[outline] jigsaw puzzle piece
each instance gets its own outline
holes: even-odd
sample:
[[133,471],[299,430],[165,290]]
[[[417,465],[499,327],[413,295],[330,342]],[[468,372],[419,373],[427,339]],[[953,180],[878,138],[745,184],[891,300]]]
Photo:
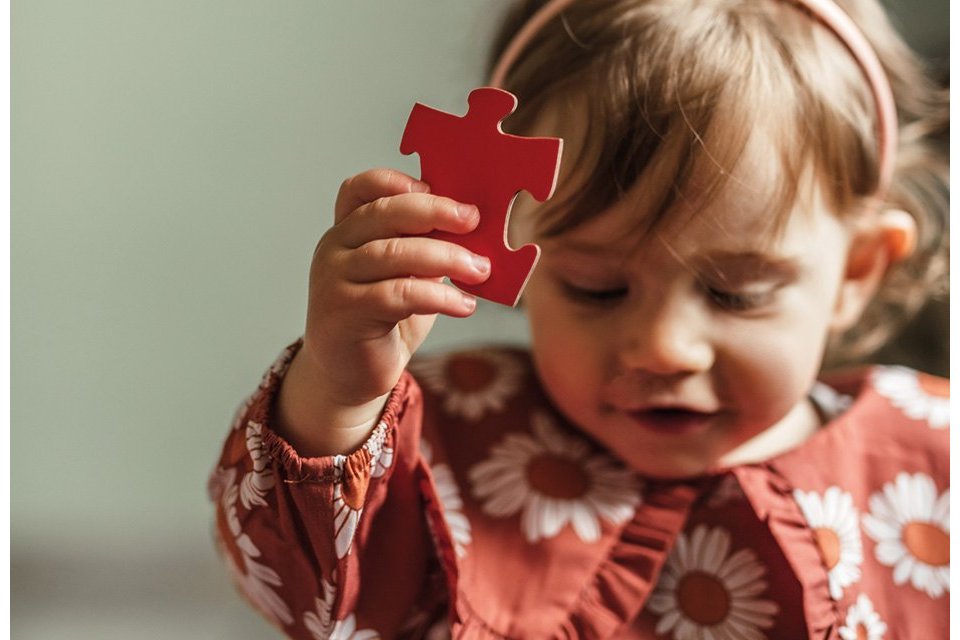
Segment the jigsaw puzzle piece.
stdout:
[[455,285],[468,293],[509,306],[515,305],[539,258],[540,248],[530,243],[514,250],[506,243],[510,209],[517,193],[524,189],[540,202],[549,199],[555,191],[563,142],[558,138],[516,136],[502,132],[501,121],[516,109],[518,98],[505,90],[483,86],[470,92],[468,99],[469,110],[465,116],[458,116],[417,103],[410,114],[400,145],[402,154],[419,153],[421,166],[421,180],[430,185],[432,193],[478,206],[481,220],[475,230],[467,234],[432,232],[429,236],[456,243],[491,259],[491,275],[483,284],[470,285],[455,281]]

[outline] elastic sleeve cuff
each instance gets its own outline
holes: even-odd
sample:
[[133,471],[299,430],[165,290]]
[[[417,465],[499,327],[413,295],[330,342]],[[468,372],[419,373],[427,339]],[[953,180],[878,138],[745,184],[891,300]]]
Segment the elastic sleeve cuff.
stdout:
[[262,451],[277,463],[287,482],[299,482],[330,484],[344,481],[344,475],[366,475],[360,469],[369,468],[369,476],[375,478],[383,476],[391,466],[393,450],[389,443],[395,442],[394,432],[401,416],[410,384],[409,374],[405,372],[390,394],[376,426],[361,446],[351,454],[314,457],[302,457],[289,442],[274,430],[274,403],[276,395],[294,357],[302,346],[303,340],[299,339],[284,350],[265,374],[258,390],[247,413],[248,420],[262,425]]

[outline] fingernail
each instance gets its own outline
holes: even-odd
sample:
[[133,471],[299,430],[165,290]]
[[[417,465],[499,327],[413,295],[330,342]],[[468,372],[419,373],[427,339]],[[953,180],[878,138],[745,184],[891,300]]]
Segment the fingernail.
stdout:
[[457,205],[457,215],[461,218],[467,220],[471,219],[480,213],[477,207],[472,205]]
[[489,258],[475,254],[471,256],[472,266],[476,271],[482,274],[488,272],[490,268],[490,262]]
[[420,181],[416,181],[410,184],[410,192],[427,193],[431,190],[427,183]]
[[473,310],[476,306],[476,300],[473,296],[463,295],[463,303],[464,307],[468,310]]

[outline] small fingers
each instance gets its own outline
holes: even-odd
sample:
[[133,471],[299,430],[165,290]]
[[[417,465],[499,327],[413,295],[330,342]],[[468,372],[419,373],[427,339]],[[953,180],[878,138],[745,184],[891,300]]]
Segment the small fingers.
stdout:
[[459,234],[469,233],[479,224],[479,212],[476,206],[457,202],[451,199],[422,193],[408,193],[379,199],[362,206],[352,213],[338,230],[343,245],[352,248],[357,248],[371,241],[399,236],[412,236],[423,235],[436,230]]
[[425,193],[430,191],[428,185],[404,173],[390,169],[373,169],[348,178],[342,183],[337,196],[335,207],[335,223],[339,223],[355,210],[364,205],[382,198],[407,193]]
[[371,315],[378,320],[389,323],[397,323],[413,315],[429,315],[439,313],[455,317],[465,317],[471,315],[476,307],[476,298],[451,286],[435,280],[409,277],[384,280],[364,287],[364,296],[371,310]]
[[490,276],[490,260],[456,244],[435,239],[418,237],[398,238],[397,237],[372,241],[347,254],[344,264],[344,278],[357,283],[366,283],[408,276],[427,278],[437,278],[446,277],[471,284],[479,284]]

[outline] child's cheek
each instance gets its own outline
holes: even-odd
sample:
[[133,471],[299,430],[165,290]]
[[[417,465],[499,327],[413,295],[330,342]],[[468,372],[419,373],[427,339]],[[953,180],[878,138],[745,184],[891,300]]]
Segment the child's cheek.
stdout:
[[736,336],[739,346],[726,358],[718,361],[718,381],[736,404],[745,423],[761,427],[773,425],[806,398],[819,371],[826,334],[814,322],[806,325],[802,323],[788,328],[769,327],[765,330],[754,329],[747,334]]
[[596,404],[601,382],[600,360],[602,351],[589,333],[577,330],[576,323],[567,316],[548,313],[539,318],[535,312],[531,317],[532,354],[540,380],[549,396],[566,417],[576,422],[581,422],[585,416]]

